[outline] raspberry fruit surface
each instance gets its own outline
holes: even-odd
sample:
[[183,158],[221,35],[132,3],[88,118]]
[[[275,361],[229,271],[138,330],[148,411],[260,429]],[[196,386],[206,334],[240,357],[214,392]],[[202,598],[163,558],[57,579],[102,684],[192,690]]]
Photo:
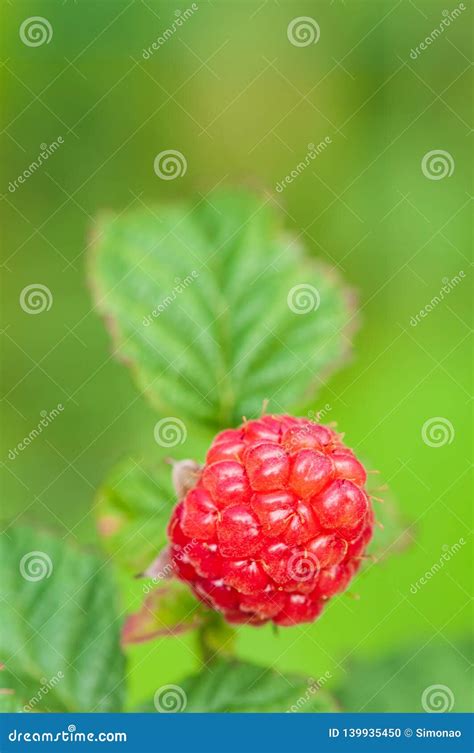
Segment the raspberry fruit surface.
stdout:
[[369,496],[365,490],[366,474],[363,466],[332,429],[303,418],[271,415],[245,422],[240,428],[222,431],[215,438],[207,454],[205,465],[197,475],[196,482],[174,509],[168,531],[171,547],[171,559],[176,575],[190,586],[199,599],[222,614],[229,622],[259,625],[269,621],[285,626],[314,621],[321,613],[326,602],[334,595],[345,590],[360,566],[363,553],[372,536],[374,518]]

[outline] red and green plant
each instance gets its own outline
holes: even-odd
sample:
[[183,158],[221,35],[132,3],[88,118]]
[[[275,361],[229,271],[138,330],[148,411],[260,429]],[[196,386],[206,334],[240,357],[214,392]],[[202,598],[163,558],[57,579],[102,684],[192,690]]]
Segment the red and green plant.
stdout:
[[[308,679],[299,675],[284,675],[238,659],[237,633],[271,621],[279,631],[318,618],[329,599],[346,589],[363,563],[399,547],[405,538],[395,508],[385,503],[375,517],[364,466],[334,426],[321,424],[315,392],[350,355],[358,317],[355,297],[332,268],[306,255],[298,237],[286,233],[272,199],[241,190],[216,192],[192,206],[176,203],[119,214],[104,213],[95,225],[88,271],[95,303],[112,336],[114,355],[129,366],[137,385],[154,409],[145,431],[148,460],[125,459],[99,489],[96,507],[99,533],[109,561],[72,550],[62,541],[34,530],[14,528],[3,544],[8,574],[4,586],[5,603],[17,605],[7,615],[0,650],[7,659],[4,686],[15,691],[3,697],[20,709],[42,681],[60,672],[65,676],[41,699],[44,710],[122,710],[125,702],[126,655],[133,644],[193,631],[203,664],[194,676],[180,681],[190,711],[284,711],[307,695],[302,711],[337,710],[338,704],[323,690],[308,695]],[[24,579],[16,566],[24,553],[48,553],[54,577]],[[143,576],[132,604],[118,601],[118,583],[137,584],[136,575]]]

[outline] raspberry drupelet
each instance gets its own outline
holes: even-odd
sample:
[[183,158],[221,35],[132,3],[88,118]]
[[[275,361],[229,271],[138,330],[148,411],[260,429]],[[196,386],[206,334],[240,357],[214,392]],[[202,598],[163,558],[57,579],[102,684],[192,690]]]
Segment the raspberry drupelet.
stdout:
[[222,431],[215,438],[207,454],[206,463],[196,476],[196,482],[174,509],[168,529],[171,560],[177,577],[188,583],[198,598],[210,607],[222,613],[228,622],[260,625],[270,620],[279,625],[288,626],[316,620],[330,597],[345,590],[360,566],[362,556],[373,534],[374,514],[365,488],[366,472],[351,450],[343,444],[339,435],[331,429],[307,419],[281,415],[272,415],[245,422],[240,428]]

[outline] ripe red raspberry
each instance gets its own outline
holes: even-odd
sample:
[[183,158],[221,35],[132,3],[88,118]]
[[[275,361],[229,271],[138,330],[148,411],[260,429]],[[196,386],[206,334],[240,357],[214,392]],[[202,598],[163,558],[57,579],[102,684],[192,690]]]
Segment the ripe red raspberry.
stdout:
[[174,509],[168,531],[171,544],[171,557],[177,576],[188,583],[200,600],[222,613],[229,622],[259,625],[271,620],[280,626],[315,621],[329,598],[346,589],[361,563],[361,556],[372,536],[374,516],[365,488],[366,474],[364,467],[331,429],[306,419],[283,415],[264,417],[244,423],[240,428],[225,430],[216,436],[207,454],[205,466],[198,472],[196,483]]

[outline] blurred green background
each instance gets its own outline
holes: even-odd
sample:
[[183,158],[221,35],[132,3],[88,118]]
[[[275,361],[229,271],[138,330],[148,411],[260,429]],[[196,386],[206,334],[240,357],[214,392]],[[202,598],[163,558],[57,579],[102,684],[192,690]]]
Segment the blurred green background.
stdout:
[[[270,191],[303,159],[310,144],[331,138],[329,147],[283,192],[275,194],[290,230],[300,233],[309,252],[334,266],[359,294],[361,321],[353,359],[319,393],[314,409],[330,404],[329,420],[337,421],[347,440],[387,482],[406,516],[414,522],[412,547],[363,573],[352,589],[361,599],[338,597],[318,623],[272,633],[271,628],[239,630],[239,656],[317,677],[330,671],[334,687],[344,674],[345,660],[378,660],[390,652],[408,650],[407,663],[433,642],[445,646],[464,674],[468,662],[458,642],[470,627],[470,546],[464,546],[440,573],[414,595],[409,588],[461,537],[470,542],[471,374],[469,352],[472,292],[469,268],[472,206],[470,61],[472,57],[471,16],[467,9],[415,60],[409,53],[443,20],[444,2],[339,2],[198,2],[199,8],[167,42],[146,61],[141,54],[188,6],[154,0],[23,1],[2,5],[2,132],[1,195],[3,263],[2,515],[6,523],[34,521],[90,548],[98,546],[92,507],[95,490],[116,463],[126,456],[155,459],[167,453],[153,441],[156,416],[136,389],[126,368],[111,357],[109,338],[93,307],[84,275],[90,224],[97,212],[182,197],[197,201],[217,184],[245,182]],[[130,705],[149,698],[159,684],[177,681],[197,666],[190,638],[160,640],[130,650]],[[185,177],[165,183],[153,173],[154,156],[163,149],[179,149],[189,163]],[[35,282],[49,286],[54,299],[51,311],[29,317],[18,304],[21,289]],[[321,27],[319,43],[300,48],[289,43],[286,26],[296,16],[313,16]],[[51,42],[35,48],[23,45],[17,32],[24,18],[46,16],[54,30]],[[453,176],[431,181],[421,172],[422,157],[435,148],[450,152],[455,164]],[[431,417],[447,418],[454,428],[454,441],[436,449],[422,441],[421,426]],[[39,438],[12,462],[9,451],[59,402],[66,408]],[[38,156],[40,145],[63,137],[59,150],[14,193],[7,186]],[[467,277],[414,328],[409,322],[461,269]],[[195,427],[182,451],[192,457],[209,437]],[[139,589],[122,576],[124,605],[138,606]]]

